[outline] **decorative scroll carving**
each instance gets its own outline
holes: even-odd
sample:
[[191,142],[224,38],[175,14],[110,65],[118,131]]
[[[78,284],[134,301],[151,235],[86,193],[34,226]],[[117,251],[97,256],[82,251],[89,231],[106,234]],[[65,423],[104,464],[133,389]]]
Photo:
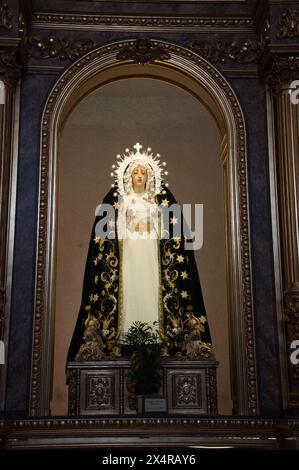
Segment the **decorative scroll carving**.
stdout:
[[185,30],[192,30],[196,28],[196,32],[200,28],[207,28],[219,31],[244,31],[253,30],[253,19],[249,17],[205,17],[183,16],[179,17],[175,16],[127,16],[89,15],[56,13],[35,13],[33,16],[33,25],[37,27],[60,27],[64,29],[68,26],[75,27],[82,29],[86,28],[96,30],[116,30],[123,29],[136,30],[141,29],[142,31],[147,30],[177,31],[178,29]]
[[290,9],[285,12],[282,13],[280,23],[279,21],[277,37],[278,39],[289,38],[293,38],[299,36],[299,10],[290,10]]
[[11,20],[12,22],[12,14],[9,9],[8,5],[5,2],[4,4],[0,6],[0,28],[2,27],[8,30],[10,30],[12,27]]
[[100,324],[97,318],[90,314],[88,316],[85,322],[84,341],[81,345],[79,350],[76,356],[76,361],[94,361],[103,359],[106,355],[104,351],[104,343],[100,331]]
[[112,377],[104,376],[100,377],[90,376],[88,382],[88,387],[89,391],[87,404],[87,408],[96,408],[98,409],[104,406],[112,406],[113,399],[112,392],[113,389],[112,384]]
[[198,393],[198,388],[197,377],[194,375],[187,376],[176,376],[175,379],[176,384],[175,385],[176,401],[177,405],[190,405],[188,404],[196,405],[198,400],[197,401]]
[[29,58],[44,59],[54,58],[57,57],[62,60],[72,59],[77,58],[94,48],[95,44],[93,40],[71,40],[64,38],[57,38],[51,37],[47,38],[37,37],[28,37],[26,46],[27,52]]
[[261,49],[259,43],[254,40],[234,41],[230,42],[226,41],[217,40],[215,41],[194,41],[191,45],[191,47],[208,60],[214,63],[218,63],[219,62],[224,63],[228,60],[234,62],[242,64],[257,63]]
[[133,42],[129,45],[122,48],[116,57],[119,60],[132,60],[135,62],[143,64],[147,63],[151,63],[157,60],[165,60],[170,59],[170,55],[168,51],[162,46],[154,46],[150,39],[144,38],[140,38]]
[[11,85],[15,83],[19,80],[21,73],[21,66],[18,60],[17,51],[8,49],[0,49],[0,76],[6,84]]

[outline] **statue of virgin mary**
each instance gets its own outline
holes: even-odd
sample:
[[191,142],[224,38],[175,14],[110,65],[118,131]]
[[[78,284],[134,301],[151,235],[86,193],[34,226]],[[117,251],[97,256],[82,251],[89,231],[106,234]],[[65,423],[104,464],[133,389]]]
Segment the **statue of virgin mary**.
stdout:
[[91,236],[85,270],[81,306],[68,354],[68,361],[98,360],[117,357],[122,354],[119,344],[120,337],[126,333],[134,322],[139,321],[156,327],[164,344],[163,355],[180,356],[197,359],[211,358],[213,353],[207,318],[193,250],[185,249],[186,234],[184,233],[183,218],[172,212],[172,207],[179,207],[163,178],[169,173],[165,170],[166,162],[161,163],[159,153],[154,156],[150,148],[144,151],[139,143],[134,146],[135,152],[127,149],[123,155],[118,155],[111,174],[115,179],[111,189],[105,197],[96,216]]

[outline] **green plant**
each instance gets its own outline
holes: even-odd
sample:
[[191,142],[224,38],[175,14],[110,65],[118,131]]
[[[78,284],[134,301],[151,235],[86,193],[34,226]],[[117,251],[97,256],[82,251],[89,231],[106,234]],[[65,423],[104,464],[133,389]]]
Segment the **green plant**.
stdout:
[[131,356],[131,367],[129,375],[129,379],[135,384],[135,390],[137,395],[142,394],[152,394],[158,392],[161,380],[160,363],[160,357],[162,346],[159,336],[148,323],[136,321],[130,327],[125,337],[124,342],[125,351]]

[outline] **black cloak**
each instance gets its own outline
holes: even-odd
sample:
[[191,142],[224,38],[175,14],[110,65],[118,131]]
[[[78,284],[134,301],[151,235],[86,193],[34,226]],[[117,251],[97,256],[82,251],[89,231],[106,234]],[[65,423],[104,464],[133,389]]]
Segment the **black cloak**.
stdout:
[[[180,238],[174,235],[174,225],[169,224],[169,238],[159,240],[160,258],[160,271],[162,307],[163,313],[162,336],[168,342],[170,355],[180,353],[180,333],[190,333],[190,324],[200,326],[200,341],[211,350],[211,340],[197,267],[193,250],[185,250],[184,237]],[[97,327],[101,336],[101,331],[105,331],[104,339],[111,341],[117,338],[119,323],[118,312],[119,298],[121,294],[119,286],[120,254],[119,242],[116,231],[114,239],[96,237],[95,227],[101,217],[97,216],[93,226],[85,269],[81,307],[68,352],[67,361],[74,361],[80,348],[87,340],[86,333],[86,318],[91,315],[97,319]],[[163,186],[163,191],[155,198],[162,211],[177,202],[167,187]],[[112,188],[104,198],[103,203],[113,205],[116,222],[118,211],[118,196],[117,189]],[[188,321],[191,317],[191,322],[188,327]],[[183,224],[183,217],[181,217],[181,224]]]

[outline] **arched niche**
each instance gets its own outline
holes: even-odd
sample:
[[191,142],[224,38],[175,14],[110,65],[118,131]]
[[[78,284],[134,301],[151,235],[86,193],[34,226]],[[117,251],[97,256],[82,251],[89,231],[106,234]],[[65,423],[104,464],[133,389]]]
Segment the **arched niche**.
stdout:
[[33,331],[33,348],[30,396],[30,415],[48,415],[52,387],[55,316],[55,271],[57,212],[57,163],[59,156],[59,137],[67,118],[77,103],[96,89],[116,80],[149,78],[170,83],[185,90],[201,102],[213,116],[217,124],[221,138],[221,160],[223,171],[223,176],[225,215],[225,245],[227,264],[227,292],[229,319],[229,337],[232,391],[235,414],[258,414],[256,369],[255,362],[254,327],[252,304],[249,226],[246,153],[246,139],[244,118],[236,96],[226,80],[214,67],[194,53],[169,43],[154,41],[155,45],[166,49],[170,56],[168,60],[157,60],[152,64],[136,64],[131,60],[117,60],[117,53],[126,45],[133,45],[131,40],[101,47],[81,58],[66,71],[59,79],[49,95],[42,118],[41,137],[40,199],[36,283],[36,298]]

